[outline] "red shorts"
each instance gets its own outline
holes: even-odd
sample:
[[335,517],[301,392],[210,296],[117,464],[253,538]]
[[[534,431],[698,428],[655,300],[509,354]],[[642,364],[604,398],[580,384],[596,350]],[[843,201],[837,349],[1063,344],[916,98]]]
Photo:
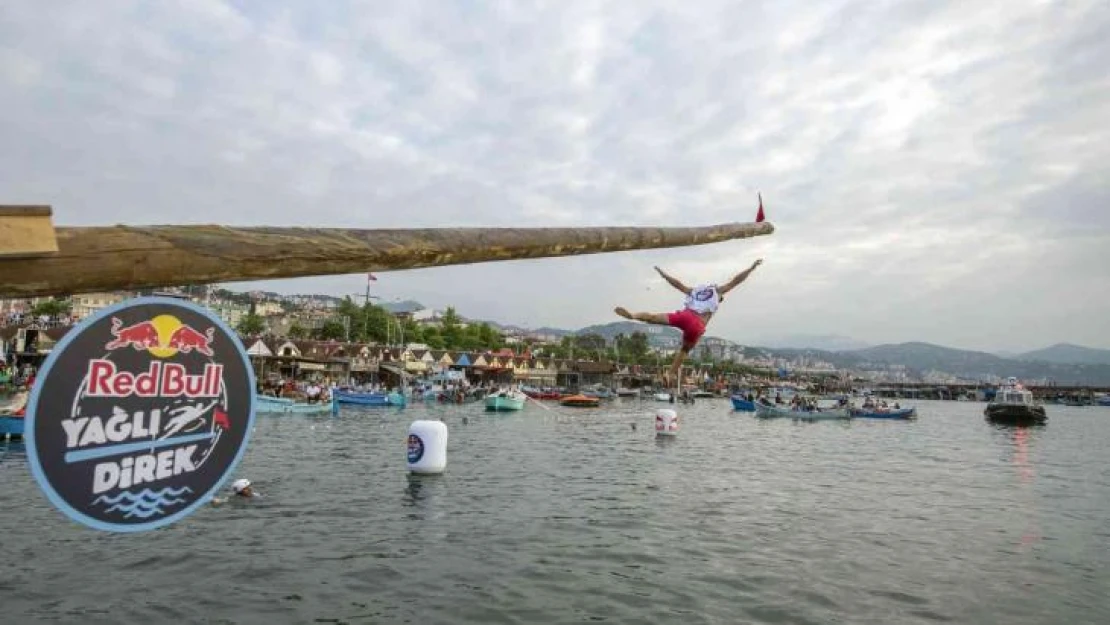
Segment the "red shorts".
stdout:
[[705,323],[701,317],[690,309],[684,309],[673,313],[668,313],[667,318],[668,324],[682,330],[683,342],[683,347],[693,348],[704,333],[706,329]]

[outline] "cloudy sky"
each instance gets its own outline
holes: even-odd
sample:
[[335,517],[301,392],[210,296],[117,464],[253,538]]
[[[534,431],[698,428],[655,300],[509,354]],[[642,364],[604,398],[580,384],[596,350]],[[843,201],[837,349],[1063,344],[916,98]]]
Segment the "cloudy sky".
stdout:
[[[709,333],[752,344],[796,334],[845,335],[871,343],[917,340],[981,349],[1025,349],[1065,341],[1110,348],[1110,5],[1105,0],[719,1],[384,2],[236,0],[49,2],[8,0],[0,14],[0,186],[4,203],[50,203],[59,224],[208,223],[337,227],[698,225],[753,219],[759,190],[777,231],[769,237],[691,248],[381,273],[374,292],[387,300],[413,298],[435,308],[454,304],[462,314],[532,327],[571,327],[613,320],[612,307],[670,311],[681,301],[651,271],[657,263],[689,281],[723,280],[761,256],[766,264],[723,306]],[[250,284],[281,292],[362,293],[365,276],[355,275]]]

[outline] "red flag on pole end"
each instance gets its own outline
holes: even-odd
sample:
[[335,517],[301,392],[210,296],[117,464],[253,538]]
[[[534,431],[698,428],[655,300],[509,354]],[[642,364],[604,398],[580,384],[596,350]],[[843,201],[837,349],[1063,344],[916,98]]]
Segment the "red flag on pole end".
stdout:
[[376,281],[378,279],[372,273],[368,273],[367,275],[368,279],[368,282],[372,281]]
[[762,223],[765,219],[764,210],[763,208],[761,194],[759,194],[759,206],[757,215],[756,219],[756,223]]

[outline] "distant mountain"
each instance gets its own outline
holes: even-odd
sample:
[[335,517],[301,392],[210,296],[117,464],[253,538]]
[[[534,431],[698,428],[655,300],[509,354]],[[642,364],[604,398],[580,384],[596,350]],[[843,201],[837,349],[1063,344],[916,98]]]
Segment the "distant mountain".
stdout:
[[1066,343],[1059,343],[1046,348],[1016,355],[1016,360],[1065,364],[1093,364],[1110,365],[1110,350],[1085,347]]
[[[940,371],[971,379],[979,379],[992,375],[1004,377],[1015,376],[1021,379],[1046,378],[1054,380],[1059,384],[1081,384],[1104,385],[1110,384],[1110,364],[1082,364],[1039,362],[1003,358],[989,353],[956,349],[919,342],[891,345],[882,345],[865,349],[837,353],[830,361],[839,366],[864,366],[868,363],[900,364],[915,372]],[[843,363],[843,359],[836,356],[856,359],[856,363]]]
[[824,335],[794,334],[762,341],[761,344],[773,348],[802,349],[813,349],[827,351],[837,351],[856,350],[871,347],[866,343],[853,338],[839,335]]
[[570,330],[548,327],[542,327],[537,329],[531,330],[532,333],[542,335],[547,335],[558,336],[560,337],[574,334],[574,331]]
[[588,326],[576,331],[575,335],[598,334],[611,341],[621,334],[629,336],[636,332],[644,333],[648,338],[649,344],[656,347],[671,346],[681,338],[681,331],[673,327],[647,324],[630,321],[620,321]]

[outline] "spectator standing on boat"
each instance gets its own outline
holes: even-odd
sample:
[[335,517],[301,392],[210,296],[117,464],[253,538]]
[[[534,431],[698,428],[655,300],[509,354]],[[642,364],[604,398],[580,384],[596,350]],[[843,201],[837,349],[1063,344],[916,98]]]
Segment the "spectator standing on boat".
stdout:
[[691,288],[669,275],[656,265],[655,270],[672,286],[686,295],[684,306],[681,310],[671,313],[631,313],[623,307],[615,307],[615,313],[624,318],[656,325],[669,325],[682,330],[682,346],[676,353],[670,369],[663,376],[664,384],[669,388],[671,379],[676,378],[684,360],[693,350],[704,333],[707,325],[726,294],[743,282],[763,261],[759,258],[747,269],[739,273],[723,285],[703,284]]

